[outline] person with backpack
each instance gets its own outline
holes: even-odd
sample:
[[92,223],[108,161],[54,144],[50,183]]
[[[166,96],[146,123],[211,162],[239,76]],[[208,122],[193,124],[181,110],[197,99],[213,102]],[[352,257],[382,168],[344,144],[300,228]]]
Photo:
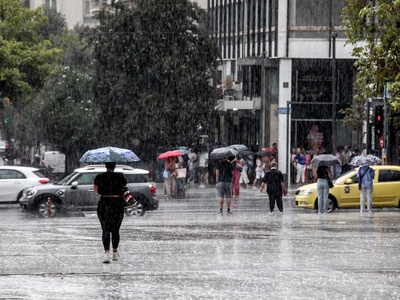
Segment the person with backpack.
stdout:
[[367,195],[367,208],[368,212],[371,212],[372,208],[372,199],[373,185],[373,181],[375,177],[375,171],[367,165],[360,167],[357,173],[357,175],[359,183],[359,190],[361,191],[360,196],[360,212],[362,213],[365,209],[365,198]]
[[267,187],[267,191],[269,199],[270,214],[273,214],[274,208],[276,203],[280,212],[283,213],[282,191],[286,195],[286,188],[284,182],[284,178],[281,172],[277,168],[277,163],[273,160],[271,163],[271,169],[267,172],[263,178],[261,183],[260,192],[262,192],[266,183]]

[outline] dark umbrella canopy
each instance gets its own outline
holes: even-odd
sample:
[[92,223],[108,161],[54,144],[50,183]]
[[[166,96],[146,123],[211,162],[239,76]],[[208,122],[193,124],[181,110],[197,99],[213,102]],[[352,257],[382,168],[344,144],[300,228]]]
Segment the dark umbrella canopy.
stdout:
[[230,157],[235,156],[238,154],[238,151],[233,148],[225,147],[223,148],[218,148],[213,150],[210,154],[210,159],[215,160],[221,159],[225,159]]
[[248,150],[248,147],[242,144],[236,144],[228,146],[228,148],[233,148],[239,152],[243,151]]
[[253,154],[259,157],[263,157],[267,155],[271,154],[271,152],[267,152],[267,151],[262,150],[257,152],[256,152]]
[[331,167],[329,166],[339,164],[341,163],[340,159],[335,156],[331,154],[321,154],[323,155],[318,155],[314,157],[311,161],[311,163],[315,166],[326,166]]
[[118,163],[137,162],[141,160],[138,157],[132,150],[126,149],[108,146],[108,147],[101,148],[89,150],[80,158],[79,162],[90,163],[95,163],[114,162]]

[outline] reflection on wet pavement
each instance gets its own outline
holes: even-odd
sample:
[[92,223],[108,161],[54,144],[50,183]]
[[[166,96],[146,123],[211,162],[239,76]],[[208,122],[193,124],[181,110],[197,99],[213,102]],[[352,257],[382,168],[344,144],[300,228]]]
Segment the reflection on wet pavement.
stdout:
[[218,216],[218,204],[216,198],[207,194],[197,198],[161,200],[160,210],[149,212],[143,217],[125,218],[121,230],[120,261],[105,265],[101,263],[102,249],[98,220],[94,212],[85,213],[85,217],[42,219],[21,213],[13,207],[0,209],[0,232],[2,239],[0,246],[0,299],[242,299],[400,299],[399,214],[397,209],[380,209],[371,214],[362,215],[356,210],[340,210],[332,214],[319,215],[312,211],[299,209],[294,206],[290,197],[285,198],[284,214],[267,215],[267,197],[250,191],[242,195],[233,215]]

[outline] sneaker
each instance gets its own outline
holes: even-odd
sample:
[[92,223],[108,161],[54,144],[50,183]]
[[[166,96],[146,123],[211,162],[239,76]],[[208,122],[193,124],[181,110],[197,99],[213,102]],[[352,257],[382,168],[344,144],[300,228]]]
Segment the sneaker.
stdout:
[[221,209],[219,212],[219,215],[223,215],[223,211]]
[[111,262],[110,253],[111,252],[105,252],[103,259],[103,263],[109,263]]
[[119,259],[119,252],[113,252],[112,259],[114,261],[118,261]]
[[273,211],[272,210],[269,214],[269,215],[273,215]]
[[252,189],[257,190],[258,188],[254,186],[253,185]]
[[283,211],[280,211],[281,214],[283,214]]
[[205,187],[204,184],[200,184],[199,187],[200,188],[204,188]]
[[229,209],[227,212],[228,215],[232,215],[232,213]]

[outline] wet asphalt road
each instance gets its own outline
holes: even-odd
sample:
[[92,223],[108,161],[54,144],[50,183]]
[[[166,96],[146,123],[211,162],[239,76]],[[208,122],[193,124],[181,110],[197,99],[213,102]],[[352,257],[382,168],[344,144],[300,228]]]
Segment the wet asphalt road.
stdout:
[[185,199],[161,200],[159,210],[146,213],[144,217],[125,217],[121,230],[120,261],[109,264],[101,264],[102,250],[100,227],[95,213],[50,219],[41,219],[30,214],[19,212],[16,205],[0,206],[0,299],[400,299],[400,209],[376,209],[374,213],[361,215],[358,210],[340,210],[328,215],[318,215],[314,211],[299,209],[293,205],[293,192],[284,199],[284,214],[267,215],[267,196],[252,190],[242,190],[239,202],[232,204],[233,215],[219,216],[215,188],[201,189],[190,188]]

